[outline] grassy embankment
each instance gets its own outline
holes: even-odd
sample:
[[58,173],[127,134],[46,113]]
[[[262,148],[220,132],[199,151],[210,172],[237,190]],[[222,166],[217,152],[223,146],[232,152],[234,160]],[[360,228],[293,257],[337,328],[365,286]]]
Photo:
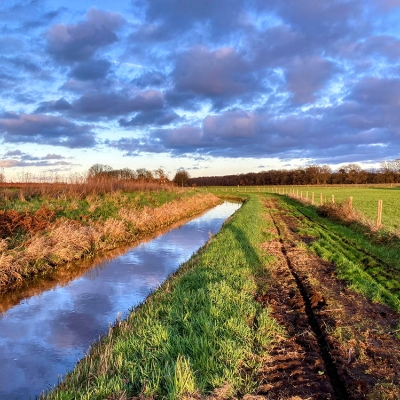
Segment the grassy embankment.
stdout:
[[140,394],[149,397],[176,399],[188,394],[206,394],[216,389],[238,395],[250,392],[256,387],[255,376],[260,359],[278,335],[283,335],[282,329],[269,316],[269,311],[255,301],[255,294],[267,291],[268,273],[265,267],[272,258],[260,253],[259,246],[266,239],[268,224],[262,217],[263,209],[260,201],[256,196],[252,196],[210,242],[186,263],[137,309],[132,312],[127,320],[116,325],[100,343],[94,345],[89,353],[66,378],[59,388],[48,395],[48,399],[83,399],[126,398]]
[[395,310],[400,312],[400,284],[399,280],[400,268],[398,261],[400,254],[400,241],[395,237],[387,243],[379,243],[375,240],[382,236],[365,235],[366,230],[361,228],[357,222],[351,223],[347,227],[340,223],[318,215],[318,208],[297,201],[286,197],[281,197],[281,203],[286,209],[287,213],[299,218],[301,227],[298,233],[315,239],[310,242],[309,248],[316,252],[319,256],[334,263],[338,276],[346,281],[356,290],[372,301],[386,304]]
[[10,196],[1,198],[0,205],[5,211],[0,211],[0,291],[5,291],[19,282],[40,274],[46,273],[58,266],[92,256],[99,252],[109,250],[130,242],[185,218],[195,215],[219,203],[220,199],[211,194],[203,194],[193,191],[169,190],[146,191],[97,193],[80,197],[75,195],[66,196],[35,194],[30,197]]

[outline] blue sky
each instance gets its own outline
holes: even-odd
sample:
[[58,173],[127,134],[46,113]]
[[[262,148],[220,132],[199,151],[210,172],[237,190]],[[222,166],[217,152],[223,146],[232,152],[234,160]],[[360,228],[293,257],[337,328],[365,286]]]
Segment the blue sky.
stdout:
[[328,164],[333,167],[346,163],[358,162],[365,167],[377,167],[381,160],[399,158],[400,145],[400,0],[219,0],[177,0],[89,1],[11,0],[0,5],[0,164],[8,179],[15,179],[22,171],[36,175],[54,173],[62,175],[84,172],[94,163],[108,164],[115,168],[163,168],[172,177],[178,168],[184,167],[194,176],[231,174],[277,168],[304,166],[311,163]]

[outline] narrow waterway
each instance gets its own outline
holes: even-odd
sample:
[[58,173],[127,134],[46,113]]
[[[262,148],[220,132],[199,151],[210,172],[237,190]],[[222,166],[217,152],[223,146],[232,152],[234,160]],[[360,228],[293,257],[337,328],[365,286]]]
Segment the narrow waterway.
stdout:
[[[53,387],[65,373],[73,368],[75,364],[85,353],[93,342],[108,331],[109,326],[117,319],[126,317],[131,309],[140,303],[172,273],[207,241],[210,235],[219,231],[224,221],[239,208],[241,204],[226,202],[198,217],[147,242],[142,243],[111,260],[107,260],[94,265],[77,278],[69,282],[54,283],[52,288],[25,298],[20,294],[14,293],[0,299],[0,310],[5,310],[0,316],[0,399],[33,399],[44,390]],[[18,304],[13,305],[18,298]]]

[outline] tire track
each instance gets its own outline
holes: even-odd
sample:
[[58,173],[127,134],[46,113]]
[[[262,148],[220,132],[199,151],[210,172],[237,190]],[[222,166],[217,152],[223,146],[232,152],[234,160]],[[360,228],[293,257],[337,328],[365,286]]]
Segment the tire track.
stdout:
[[303,300],[309,326],[313,333],[317,341],[320,355],[324,363],[325,369],[332,387],[336,399],[348,400],[350,397],[345,384],[340,376],[334,360],[329,350],[329,346],[326,340],[323,332],[313,311],[312,302],[300,277],[295,270],[288,255],[288,251],[287,247],[290,246],[284,239],[283,233],[272,212],[270,212],[270,216],[279,236],[279,241],[281,244],[281,250],[286,263],[286,265],[295,281],[299,292]]

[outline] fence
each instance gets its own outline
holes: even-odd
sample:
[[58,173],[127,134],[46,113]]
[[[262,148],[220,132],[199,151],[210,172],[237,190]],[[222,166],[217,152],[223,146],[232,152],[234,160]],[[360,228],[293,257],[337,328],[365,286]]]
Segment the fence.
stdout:
[[[309,192],[307,191],[305,192],[305,196],[303,196],[303,191],[301,191],[299,196],[299,190],[289,189],[284,194],[297,199],[304,202],[309,202],[313,205],[315,205],[315,194],[313,191],[311,194],[311,201],[308,200],[309,196]],[[383,200],[378,200],[377,209],[376,224],[375,224],[378,229],[382,228],[382,218],[383,204]],[[353,209],[353,196],[349,196],[348,204],[351,210]],[[320,193],[319,207],[324,204],[324,197],[322,193]],[[335,205],[335,195],[331,195],[330,203]],[[325,196],[325,204],[327,202]]]

